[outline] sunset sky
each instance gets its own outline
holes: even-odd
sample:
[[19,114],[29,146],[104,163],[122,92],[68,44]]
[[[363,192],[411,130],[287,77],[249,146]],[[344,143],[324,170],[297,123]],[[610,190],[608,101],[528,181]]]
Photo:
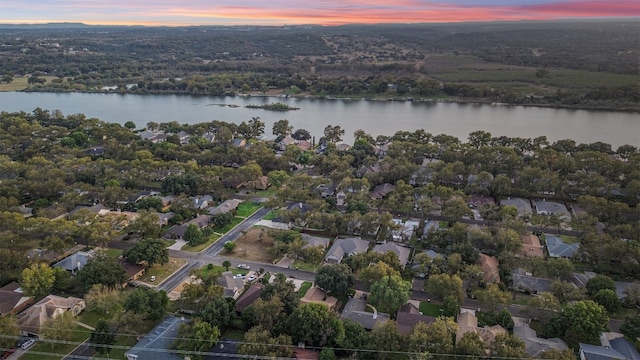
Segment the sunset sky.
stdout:
[[0,0],[0,23],[82,22],[88,24],[157,25],[179,26],[184,25],[260,25],[311,24],[334,25],[349,23],[391,23],[532,20],[583,18],[640,17],[640,0],[602,0],[598,1],[560,0],[265,0],[49,0]]

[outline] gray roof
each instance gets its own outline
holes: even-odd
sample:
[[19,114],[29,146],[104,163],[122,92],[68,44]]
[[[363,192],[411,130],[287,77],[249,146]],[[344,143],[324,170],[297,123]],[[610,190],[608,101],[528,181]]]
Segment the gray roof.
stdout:
[[563,350],[568,349],[567,344],[559,338],[545,339],[537,337],[537,333],[526,324],[514,327],[513,331],[514,335],[522,339],[525,343],[527,353],[533,357],[538,357],[542,353],[551,349]]
[[224,297],[235,297],[238,290],[244,289],[244,280],[239,278],[235,279],[233,277],[233,273],[230,271],[226,271],[221,273],[218,279],[218,283],[224,288]]
[[344,257],[366,252],[370,243],[366,240],[355,238],[347,238],[345,239],[336,239],[334,243],[327,253],[325,260],[328,262],[340,262]]
[[579,248],[579,243],[567,244],[560,238],[552,235],[545,234],[545,240],[547,247],[548,252],[550,257],[558,258],[561,257],[567,258],[572,257],[576,254]]
[[615,289],[617,296],[621,299],[625,298],[626,296],[625,292],[629,289],[636,287],[636,288],[640,288],[640,284],[627,282],[622,282],[616,281],[615,283],[616,289]]
[[571,215],[567,209],[565,205],[556,202],[540,200],[533,200],[536,210],[538,214],[545,214],[549,215],[554,214],[560,218],[564,218],[571,219]]
[[617,351],[628,359],[633,360],[640,360],[640,353],[633,344],[623,337],[620,337],[609,341],[611,348]]
[[512,278],[513,282],[512,285],[514,289],[519,290],[533,292],[533,293],[546,292],[550,291],[550,287],[552,280],[550,279],[535,277],[528,274],[522,269],[517,269],[512,272]]
[[179,360],[183,358],[175,353],[175,350],[171,350],[170,347],[177,335],[179,325],[188,321],[184,319],[172,316],[168,316],[141,340],[128,351],[125,354],[126,358],[129,355],[137,355],[137,360]]
[[303,247],[303,248],[310,247],[321,247],[324,249],[326,249],[330,242],[330,239],[328,238],[313,236],[309,235],[305,233],[301,233],[301,237],[306,243]]
[[83,251],[79,251],[63,259],[57,263],[52,266],[74,272],[76,270],[82,269],[93,255],[92,253]]
[[366,329],[370,330],[374,328],[376,324],[383,323],[390,319],[389,314],[379,312],[376,314],[364,311],[366,304],[365,300],[350,298],[345,307],[342,313],[342,317],[348,319],[361,325]]
[[580,346],[581,358],[584,353],[584,360],[610,360],[615,359],[626,360],[627,358],[616,350],[609,348],[588,344],[580,343],[579,346]]
[[163,237],[168,239],[173,238],[182,238],[188,226],[184,225],[172,225],[163,235]]
[[208,209],[208,213],[211,215],[216,215],[226,213],[231,211],[237,209],[238,205],[242,202],[242,200],[236,199],[231,199],[225,201],[216,207],[213,207]]
[[411,249],[405,247],[398,243],[392,242],[388,242],[381,245],[376,245],[372,250],[379,253],[384,254],[390,251],[397,255],[401,266],[404,267],[406,264],[411,251]]
[[528,215],[532,214],[532,209],[529,200],[521,198],[509,198],[500,200],[500,204],[504,206],[511,206],[516,207],[519,216]]

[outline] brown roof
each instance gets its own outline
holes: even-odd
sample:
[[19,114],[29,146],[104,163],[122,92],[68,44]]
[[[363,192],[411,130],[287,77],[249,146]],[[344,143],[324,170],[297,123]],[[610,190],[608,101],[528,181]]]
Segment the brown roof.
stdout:
[[300,302],[304,304],[313,303],[321,303],[326,305],[330,308],[334,308],[338,302],[337,298],[331,296],[327,296],[326,292],[321,289],[317,287],[312,287],[305,293],[304,297],[300,299]]
[[465,311],[459,314],[457,319],[458,327],[456,338],[456,344],[460,341],[465,333],[472,332],[477,333],[486,345],[490,345],[495,340],[495,336],[499,334],[506,334],[506,330],[499,325],[480,327],[477,326],[477,317],[473,313]]
[[15,282],[6,285],[0,289],[0,315],[11,313],[17,313],[25,309],[25,308],[33,303],[33,298],[25,295],[21,292],[14,291],[20,288],[19,284]]
[[120,261],[121,265],[125,268],[127,276],[127,279],[131,279],[135,277],[145,269],[146,268],[142,265],[138,264],[132,264],[127,261]]
[[65,298],[53,295],[49,295],[19,314],[18,323],[21,330],[36,334],[39,333],[40,329],[48,320],[56,317],[67,311],[77,306],[80,310],[84,309],[85,305],[84,299],[72,297]]
[[494,257],[481,253],[479,259],[480,265],[484,273],[485,282],[496,283],[500,281],[499,270],[499,264],[498,260]]
[[296,348],[293,350],[295,358],[299,360],[319,360],[321,354],[317,351],[312,350],[308,349]]
[[404,335],[408,335],[410,333],[414,326],[421,322],[428,324],[435,322],[436,318],[420,314],[419,310],[414,304],[408,303],[401,307],[397,314],[396,318],[396,322],[399,332]]
[[539,238],[535,235],[531,234],[521,235],[521,239],[523,243],[523,247],[522,248],[521,253],[526,256],[531,256],[544,257],[544,250],[541,244]]
[[236,303],[236,309],[235,307],[236,312],[242,312],[246,308],[251,305],[260,297],[263,286],[258,283],[254,284],[248,289],[243,293]]

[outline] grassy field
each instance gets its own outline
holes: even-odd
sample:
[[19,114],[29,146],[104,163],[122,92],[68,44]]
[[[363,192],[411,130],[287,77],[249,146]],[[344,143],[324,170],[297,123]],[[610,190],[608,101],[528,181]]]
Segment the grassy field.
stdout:
[[194,246],[184,245],[181,250],[185,251],[194,252],[199,252],[201,251],[210,245],[216,242],[221,236],[216,234],[212,234],[214,235],[211,235],[208,241],[202,244],[201,244]]
[[318,268],[322,260],[320,262],[316,263],[310,263],[302,260],[296,259],[292,265],[293,268],[306,271],[315,272]]
[[240,217],[245,218],[249,216],[258,210],[262,207],[262,204],[257,204],[251,201],[244,201],[238,205],[236,216]]
[[159,283],[167,277],[172,274],[185,264],[186,260],[174,258],[170,257],[168,263],[162,266],[158,265],[148,268],[143,276],[139,280],[147,282],[150,282],[150,276],[156,276],[156,280],[155,283]]
[[263,219],[266,220],[271,220],[279,216],[279,210],[273,210],[267,214]]
[[419,310],[423,315],[436,317],[441,315],[441,311],[442,307],[441,305],[423,301],[424,302],[420,302]]
[[[213,265],[210,269],[208,265],[200,269],[200,273],[204,276],[208,276],[209,274],[220,273],[227,271],[223,266],[214,265],[212,264]],[[246,275],[250,270],[239,269],[235,267],[230,267],[229,270],[230,271],[235,275],[235,274],[239,274]]]
[[311,288],[313,284],[310,282],[306,281],[302,283],[299,290],[298,291],[298,296],[301,298],[305,295],[307,291]]
[[[4,83],[0,84],[0,91],[8,92],[9,91],[20,91],[25,89],[29,86],[27,77],[15,77],[12,82],[8,84]],[[51,80],[56,79],[56,76],[40,76],[39,78],[45,79],[47,84],[51,83]]]
[[274,239],[269,235],[269,231],[267,229],[259,227],[253,227],[244,235],[242,235],[235,241],[236,245],[235,249],[229,256],[236,258],[268,263],[272,263],[275,259],[270,250],[273,245]]
[[245,219],[238,217],[234,217],[231,223],[221,228],[217,227],[213,228],[214,232],[221,234],[225,234],[236,226]]

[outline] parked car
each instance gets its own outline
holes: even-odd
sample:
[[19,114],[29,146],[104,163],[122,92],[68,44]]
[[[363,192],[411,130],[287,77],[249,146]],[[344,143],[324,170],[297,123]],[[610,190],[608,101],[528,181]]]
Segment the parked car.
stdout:
[[250,266],[246,264],[240,264],[236,267],[239,269],[248,270],[250,270]]
[[28,349],[31,346],[35,343],[35,340],[33,339],[27,339],[20,347],[24,350]]
[[0,358],[1,359],[3,360],[7,358],[16,351],[16,347],[8,349],[7,350],[3,352],[2,356]]
[[156,280],[156,276],[151,276],[150,279],[151,282],[154,282]]
[[251,275],[248,277],[248,281],[254,281],[256,279],[256,275]]

